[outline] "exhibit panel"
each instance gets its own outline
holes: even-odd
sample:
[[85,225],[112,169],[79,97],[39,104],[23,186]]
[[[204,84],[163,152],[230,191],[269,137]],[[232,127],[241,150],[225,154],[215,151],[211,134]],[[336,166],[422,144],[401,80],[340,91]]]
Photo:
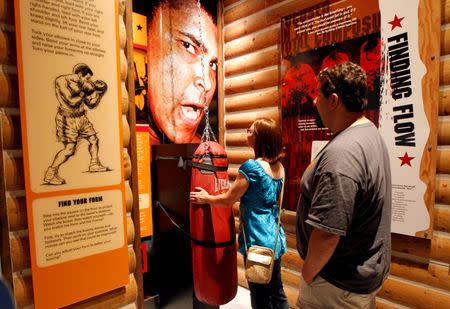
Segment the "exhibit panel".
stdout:
[[[40,4],[35,1],[30,1],[28,10],[35,11],[38,19],[42,18],[42,12],[49,11],[61,10],[61,17],[51,26],[47,26],[47,34],[50,35],[51,29],[61,25],[65,12],[67,18],[78,12],[78,10],[87,9],[82,5],[90,5],[97,8],[90,13],[100,15],[105,14],[110,22],[118,23],[119,27],[113,27],[108,30],[113,36],[109,44],[117,44],[121,49],[113,47],[111,51],[117,50],[112,69],[117,68],[117,74],[109,74],[107,78],[117,76],[117,87],[113,85],[116,81],[108,81],[105,88],[101,90],[105,93],[109,90],[109,95],[104,94],[107,102],[102,105],[116,116],[114,133],[116,142],[115,153],[123,159],[112,164],[113,168],[107,167],[117,175],[102,182],[107,188],[109,183],[119,183],[115,194],[111,191],[104,196],[99,190],[95,195],[85,193],[80,196],[76,194],[76,189],[71,189],[67,199],[59,199],[48,192],[45,198],[56,199],[58,207],[66,211],[77,204],[78,213],[83,206],[89,205],[91,211],[97,212],[97,222],[114,219],[108,224],[102,224],[103,227],[116,225],[114,229],[103,233],[105,238],[102,246],[97,240],[94,251],[85,251],[85,258],[75,252],[67,250],[64,255],[56,256],[50,259],[42,255],[43,251],[39,249],[37,253],[41,256],[38,260],[43,261],[44,265],[58,263],[65,261],[78,261],[80,257],[86,267],[90,256],[100,256],[113,248],[120,248],[120,259],[113,258],[121,270],[115,274],[121,274],[123,283],[117,284],[110,280],[111,276],[106,276],[98,272],[98,267],[88,275],[94,278],[103,278],[99,281],[94,279],[95,288],[98,292],[89,291],[89,286],[79,280],[87,289],[76,288],[78,295],[74,299],[78,299],[79,303],[75,304],[73,300],[69,301],[73,307],[85,308],[94,306],[117,307],[128,305],[136,306],[138,298],[138,290],[137,279],[134,274],[136,267],[136,254],[133,245],[135,230],[132,217],[133,203],[132,191],[130,186],[131,174],[131,162],[130,157],[134,153],[127,149],[130,145],[129,112],[128,94],[125,85],[128,73],[128,67],[124,49],[126,45],[127,37],[124,21],[125,15],[125,1],[111,1],[111,5],[106,9],[93,2],[89,4],[78,4],[71,2],[66,5],[78,5],[78,9],[70,12],[59,5]],[[33,304],[37,308],[43,307],[48,308],[53,307],[60,298],[48,299],[42,299],[42,289],[33,292],[33,282],[36,278],[31,270],[30,247],[28,243],[31,236],[30,227],[30,216],[27,221],[26,200],[31,198],[25,189],[23,161],[24,154],[22,150],[20,129],[19,100],[17,82],[16,53],[13,22],[14,8],[18,6],[18,2],[8,1],[2,1],[1,6],[4,25],[2,29],[2,42],[1,46],[2,54],[2,83],[5,89],[2,93],[1,114],[3,155],[2,166],[5,186],[2,187],[2,214],[2,235],[7,241],[2,242],[2,271],[12,288],[18,308],[26,307]],[[35,216],[48,215],[48,207],[52,204],[40,199],[35,200],[41,207],[35,208]],[[48,42],[47,47],[55,53],[59,44],[57,39]],[[100,29],[105,25],[101,17],[96,20],[92,20],[94,28]],[[118,232],[121,236],[111,243],[106,235],[114,230],[115,236]],[[105,133],[102,129],[103,125],[97,120],[93,120],[100,136]],[[64,184],[52,184],[53,189],[49,191],[59,191],[64,192]],[[103,136],[101,147],[110,147],[112,145],[104,140],[112,140]],[[84,38],[80,36],[80,42],[95,41],[91,36]],[[104,152],[99,152],[105,164],[109,163]],[[77,181],[73,176],[69,176],[66,181],[73,184]],[[55,115],[52,108],[47,115],[53,119]],[[47,238],[42,245],[37,245],[50,248]],[[86,212],[81,223],[88,224]],[[51,99],[55,107],[57,98],[53,95]],[[48,231],[48,222],[40,226]],[[57,279],[60,288],[64,288],[64,283]],[[36,37],[32,40],[36,45],[40,38]],[[38,304],[35,300],[39,293],[41,298]],[[41,183],[38,179],[38,187],[45,188]],[[73,53],[84,53],[79,50],[72,50]],[[93,94],[90,98],[90,103],[94,104]],[[42,184],[46,183],[44,175],[42,175]],[[46,233],[39,232],[35,235],[41,236]],[[97,69],[97,73],[101,75],[102,69]],[[48,265],[43,267],[55,268],[55,266]],[[41,110],[45,109],[43,104],[41,103]],[[44,150],[41,144],[39,151]],[[102,79],[95,75],[96,80]],[[106,209],[96,209],[102,206]],[[95,180],[94,185],[100,184]],[[40,227],[35,223],[34,228]],[[50,125],[55,122],[49,120]],[[74,175],[68,171],[67,175]],[[82,183],[89,186],[89,182]],[[104,171],[99,169],[98,174]],[[116,205],[111,208],[107,205]],[[104,32],[99,32],[100,37]],[[102,86],[99,81],[97,86]],[[55,93],[55,88],[50,92]],[[104,283],[95,284],[97,281]],[[57,66],[61,69],[65,66]],[[78,156],[83,157],[84,153]],[[113,199],[108,202],[109,198]]]

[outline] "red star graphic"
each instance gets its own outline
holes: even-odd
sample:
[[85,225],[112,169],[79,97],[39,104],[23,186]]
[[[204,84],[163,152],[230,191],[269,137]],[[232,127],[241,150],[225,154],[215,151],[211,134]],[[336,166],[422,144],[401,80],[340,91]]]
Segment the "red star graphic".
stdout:
[[395,15],[395,16],[393,20],[389,22],[388,23],[392,25],[391,31],[395,29],[397,27],[403,28],[402,27],[401,23],[402,21],[405,17],[398,18],[396,14]]
[[409,167],[413,166],[411,164],[411,160],[412,160],[416,157],[409,157],[407,153],[406,151],[403,157],[397,157],[402,161],[400,166],[406,165],[404,164],[411,166]]

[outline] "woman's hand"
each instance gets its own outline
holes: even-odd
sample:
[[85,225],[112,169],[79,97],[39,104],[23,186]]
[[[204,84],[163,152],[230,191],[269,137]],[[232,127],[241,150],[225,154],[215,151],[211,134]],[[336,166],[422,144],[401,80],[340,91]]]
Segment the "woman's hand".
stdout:
[[196,187],[194,188],[198,191],[194,191],[190,192],[190,200],[195,203],[200,204],[205,204],[210,203],[210,196],[207,191],[200,187]]

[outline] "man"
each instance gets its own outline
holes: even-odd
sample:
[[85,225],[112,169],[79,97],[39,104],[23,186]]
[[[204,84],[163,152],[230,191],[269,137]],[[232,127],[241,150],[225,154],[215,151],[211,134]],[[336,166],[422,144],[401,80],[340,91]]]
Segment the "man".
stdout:
[[[217,29],[213,17],[202,7],[199,12],[195,0],[165,0],[155,6],[150,16],[148,32],[148,45],[149,83],[148,102],[150,109],[151,144],[168,143],[195,143],[201,141],[196,131],[204,115],[204,104],[210,104],[216,89],[216,79],[218,47]],[[201,32],[199,27],[201,21]]]
[[323,122],[333,133],[333,137],[305,171],[301,183],[301,194],[297,208],[297,248],[304,261],[297,305],[301,308],[375,308],[375,295],[389,272],[391,244],[390,235],[391,205],[391,180],[388,151],[376,127],[365,116],[367,86],[366,75],[359,66],[350,62],[345,62],[321,71],[318,77],[319,81],[318,94],[315,102],[319,115]]
[[89,166],[89,172],[102,172],[110,170],[101,164],[98,157],[98,139],[92,124],[86,116],[86,106],[90,109],[97,107],[106,91],[107,87],[106,83],[100,80],[92,82],[91,78],[93,74],[92,70],[86,64],[80,63],[74,66],[71,74],[58,76],[55,80],[55,87],[56,97],[59,103],[58,111],[55,119],[58,139],[65,147],[56,154],[52,163],[47,170],[44,177],[44,183],[50,185],[61,185],[66,183],[65,179],[61,178],[58,173],[59,167],[75,154],[79,139],[84,138],[89,142],[89,150],[91,158]]

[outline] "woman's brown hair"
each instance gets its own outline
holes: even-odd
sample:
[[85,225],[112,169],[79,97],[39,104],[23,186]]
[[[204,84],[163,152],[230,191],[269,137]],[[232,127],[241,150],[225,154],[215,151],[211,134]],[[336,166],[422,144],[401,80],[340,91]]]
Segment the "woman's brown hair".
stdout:
[[254,145],[255,158],[259,158],[259,157],[267,159],[270,164],[274,164],[280,161],[284,158],[284,154],[282,142],[282,136],[281,127],[272,119],[265,118],[261,118],[256,120],[253,124],[253,133],[255,138]]

